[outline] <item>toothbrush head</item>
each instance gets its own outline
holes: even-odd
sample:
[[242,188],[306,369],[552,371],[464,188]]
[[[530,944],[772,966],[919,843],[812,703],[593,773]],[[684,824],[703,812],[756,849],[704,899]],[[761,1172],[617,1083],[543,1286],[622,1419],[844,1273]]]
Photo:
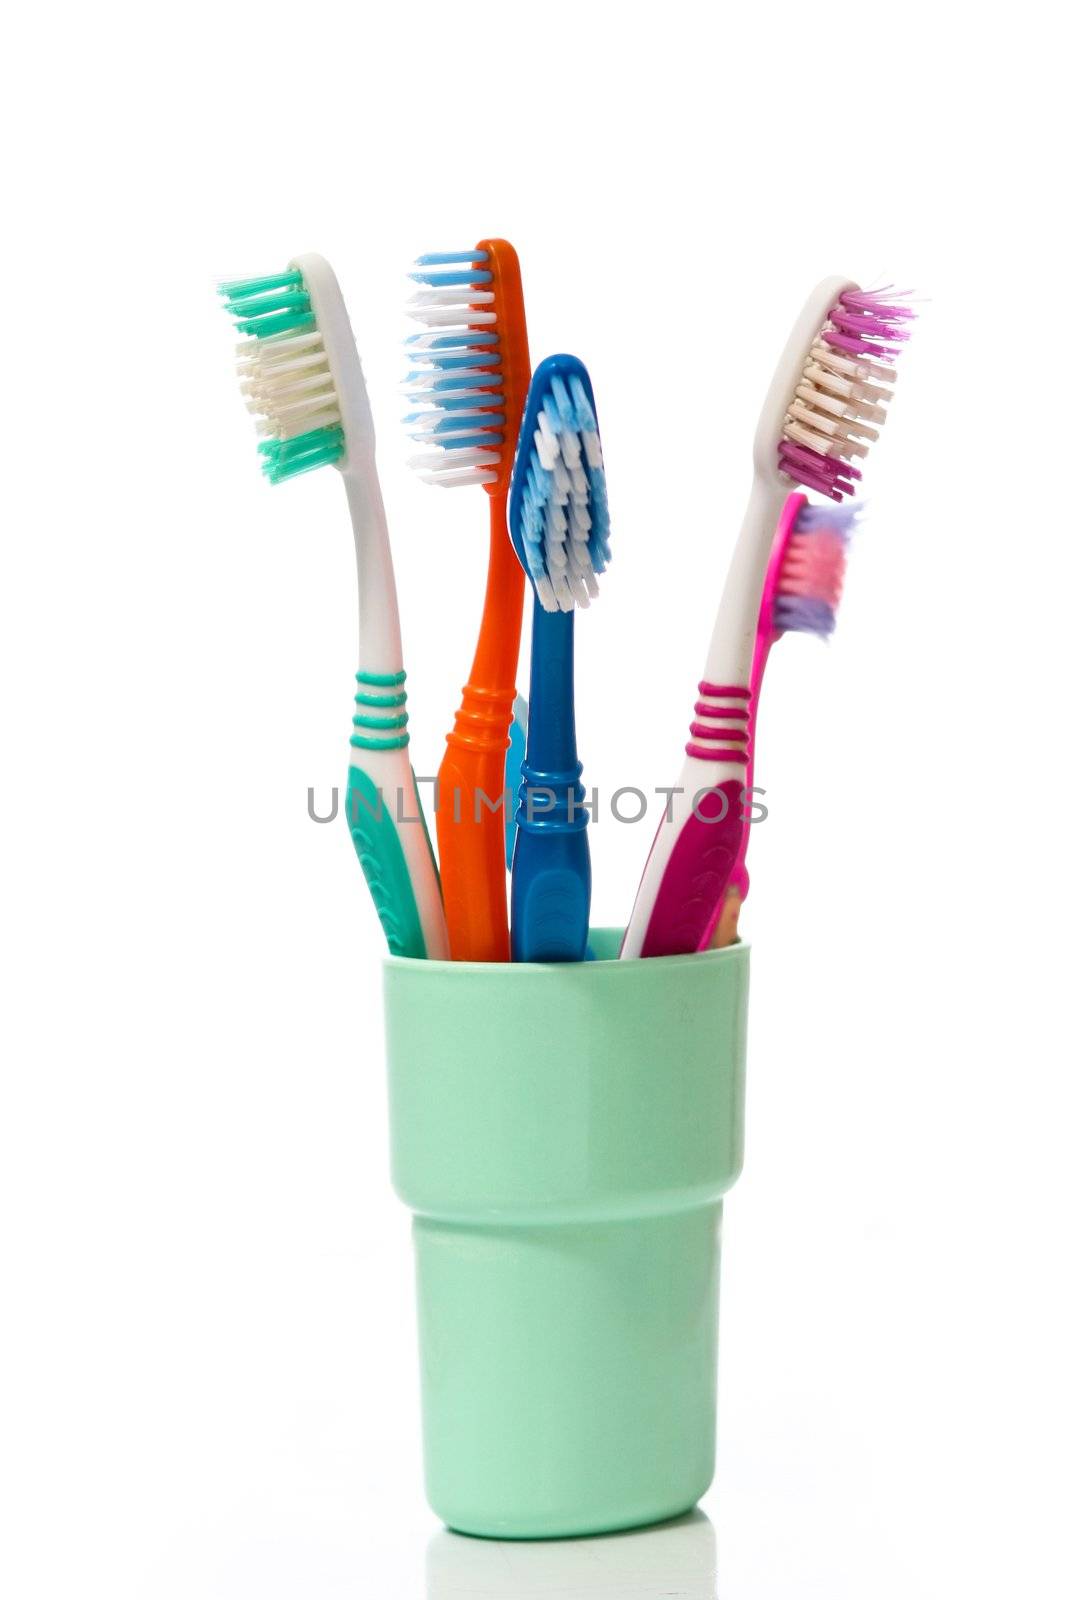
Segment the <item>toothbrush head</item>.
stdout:
[[321,256],[310,254],[295,258],[285,271],[264,277],[222,283],[218,288],[243,340],[238,347],[238,377],[247,405],[256,418],[262,470],[272,484],[329,464],[343,468],[354,449],[374,452],[373,424],[357,350],[341,292],[331,267]]
[[555,355],[540,363],[531,380],[515,461],[508,516],[511,538],[520,562],[532,582],[540,605],[547,611],[571,612],[576,605],[585,608],[598,592],[597,577],[610,561],[610,527],[602,449],[592,387],[585,366],[572,355]]
[[769,594],[771,625],[776,633],[804,632],[827,638],[833,632],[844,579],[849,541],[858,517],[858,507],[811,504],[801,494],[792,498],[797,502],[786,527]]
[[896,376],[893,364],[909,335],[913,310],[890,291],[863,292],[850,280],[829,278],[817,287],[796,324],[771,387],[757,433],[756,458],[758,470],[775,471],[793,485],[809,487],[837,502],[853,494],[862,474],[854,462],[865,457],[883,425]]
[[418,258],[410,275],[419,287],[409,304],[409,313],[427,329],[408,338],[406,351],[413,364],[404,386],[408,398],[418,408],[404,419],[414,441],[426,448],[409,463],[424,481],[447,487],[480,482],[492,497],[507,494],[522,411],[531,375],[521,277],[516,251],[506,241],[486,239],[473,250],[427,254]]

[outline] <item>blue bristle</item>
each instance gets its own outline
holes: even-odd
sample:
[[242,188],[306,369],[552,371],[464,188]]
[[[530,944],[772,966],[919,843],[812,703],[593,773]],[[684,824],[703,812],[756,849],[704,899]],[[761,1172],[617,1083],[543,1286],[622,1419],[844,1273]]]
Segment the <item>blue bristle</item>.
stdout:
[[554,377],[552,381],[552,393],[563,429],[577,432],[578,428],[576,412],[567,388],[560,377]]
[[499,418],[488,412],[483,419],[462,415],[451,415],[436,419],[432,425],[434,434],[448,434],[456,432],[468,432],[480,426],[491,427],[498,424]]
[[551,432],[557,436],[561,434],[563,430],[562,420],[552,395],[546,393],[542,400],[541,411]]
[[415,266],[444,266],[469,262],[480,262],[488,259],[488,252],[484,250],[476,250],[445,252],[432,252],[423,254],[416,258]]
[[529,492],[529,498],[533,507],[541,508],[548,502],[551,492],[553,480],[545,470],[536,454],[532,454],[530,460],[530,466],[527,480]]
[[433,416],[426,412],[411,412],[402,419],[405,426],[416,428],[420,434],[455,431],[458,427],[469,431],[478,427],[498,429],[502,426],[502,417],[500,412],[475,408],[466,402],[454,402],[445,416]]
[[[472,367],[480,368],[498,366],[502,360],[500,354],[494,351],[476,352],[467,351],[459,354],[449,355],[434,353],[432,357],[432,369],[446,372],[453,369],[468,369]],[[407,381],[425,376],[428,369],[410,373]]]
[[485,448],[496,448],[503,444],[503,434],[480,432],[456,436],[450,435],[446,437],[435,438],[435,442],[445,449],[455,449],[478,446]]
[[443,270],[439,271],[413,271],[409,275],[414,282],[432,288],[481,286],[492,282],[492,274],[489,270],[472,269],[468,271]]
[[[462,376],[447,373],[443,374],[415,372],[408,381],[431,377],[431,382],[421,391],[427,395],[431,395],[452,390],[481,389],[489,390],[501,388],[504,377],[499,373],[488,372],[476,375]],[[495,397],[489,394],[486,402],[491,402]]]
[[575,378],[571,385],[571,394],[575,408],[578,428],[583,431],[594,433],[598,432],[596,419],[591,404],[583,386]]
[[420,350],[426,358],[436,362],[437,358],[436,352],[455,349],[470,349],[475,346],[499,344],[499,335],[487,330],[473,329],[462,333],[446,333],[433,337],[431,344],[419,344],[427,336],[419,334],[410,335],[405,341],[405,345],[420,345]]

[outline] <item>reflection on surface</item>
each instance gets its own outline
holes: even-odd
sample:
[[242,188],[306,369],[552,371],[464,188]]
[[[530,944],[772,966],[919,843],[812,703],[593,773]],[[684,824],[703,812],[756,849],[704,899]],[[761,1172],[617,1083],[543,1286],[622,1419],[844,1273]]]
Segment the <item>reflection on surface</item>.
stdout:
[[434,1536],[427,1549],[427,1600],[667,1600],[715,1600],[715,1538],[713,1526],[701,1511],[649,1529],[585,1539],[535,1542],[502,1542],[472,1538],[443,1531]]

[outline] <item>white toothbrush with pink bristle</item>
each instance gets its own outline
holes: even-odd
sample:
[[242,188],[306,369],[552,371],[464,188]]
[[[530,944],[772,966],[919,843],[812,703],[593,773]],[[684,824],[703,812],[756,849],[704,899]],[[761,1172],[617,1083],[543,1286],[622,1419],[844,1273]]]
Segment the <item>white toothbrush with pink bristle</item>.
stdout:
[[684,764],[652,845],[621,951],[623,959],[687,953],[707,948],[748,828],[747,790],[754,649],[772,543],[788,494],[806,486],[838,503],[853,494],[861,474],[853,461],[865,457],[883,422],[895,375],[892,364],[905,338],[912,311],[883,293],[864,293],[850,279],[826,278],[812,294],[794,326],[765,400],[754,440],[754,483],[727,577],[697,698]]

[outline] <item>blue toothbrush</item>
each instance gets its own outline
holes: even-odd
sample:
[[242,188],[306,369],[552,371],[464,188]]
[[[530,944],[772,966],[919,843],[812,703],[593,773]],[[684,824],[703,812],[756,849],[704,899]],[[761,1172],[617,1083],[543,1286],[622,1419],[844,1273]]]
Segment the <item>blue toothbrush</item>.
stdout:
[[598,592],[596,577],[608,562],[609,519],[600,438],[591,384],[585,366],[573,356],[556,355],[541,363],[531,381],[517,450],[509,503],[509,530],[517,554],[535,592],[527,743],[516,807],[517,829],[512,867],[511,944],[513,961],[581,962],[586,956],[591,887],[588,820],[575,734],[573,626],[575,606],[586,607]]

